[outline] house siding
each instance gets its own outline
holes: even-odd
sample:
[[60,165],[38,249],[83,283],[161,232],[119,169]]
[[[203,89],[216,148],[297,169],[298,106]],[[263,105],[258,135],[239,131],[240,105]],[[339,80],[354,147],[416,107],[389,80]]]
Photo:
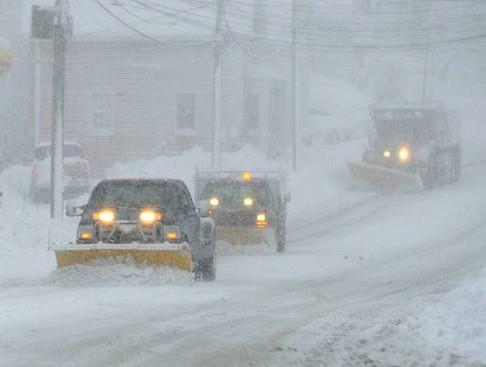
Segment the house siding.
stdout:
[[[213,56],[211,44],[187,46],[163,45],[151,42],[123,41],[107,41],[89,42],[74,41],[69,43],[66,54],[65,121],[65,139],[78,141],[83,147],[96,175],[102,176],[105,169],[115,162],[124,161],[160,154],[163,144],[177,133],[177,93],[195,93],[195,129],[191,137],[197,145],[210,149],[212,140],[213,100]],[[243,67],[241,58],[236,50],[228,50],[225,60],[225,126],[241,126],[243,112]],[[42,48],[42,82],[41,141],[50,140],[52,113],[52,46],[50,42],[40,41]],[[97,134],[91,129],[93,92],[111,94],[112,107],[111,112],[112,129],[111,134]]]

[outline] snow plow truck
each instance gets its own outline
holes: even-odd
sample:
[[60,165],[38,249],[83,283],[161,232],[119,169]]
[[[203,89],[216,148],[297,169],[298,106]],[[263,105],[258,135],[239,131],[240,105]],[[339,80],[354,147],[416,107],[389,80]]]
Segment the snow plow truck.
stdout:
[[92,260],[108,258],[123,259],[129,256],[138,264],[161,265],[172,266],[189,272],[193,271],[197,279],[210,281],[215,279],[215,245],[214,236],[215,228],[214,221],[196,208],[189,192],[183,181],[171,179],[137,179],[106,179],[97,184],[91,194],[87,204],[79,207],[67,206],[66,216],[80,216],[75,243],[54,249],[56,254],[58,268],[76,264],[83,264]]
[[216,240],[221,240],[234,245],[247,245],[264,243],[280,252],[285,251],[286,235],[286,212],[287,202],[291,199],[287,187],[286,178],[282,171],[198,171],[195,177],[195,194],[196,200],[209,203],[208,212],[216,224]]
[[371,122],[369,130],[369,143],[360,163],[347,163],[352,178],[361,181],[366,181],[377,187],[387,188],[429,189],[435,186],[457,181],[461,172],[461,154],[459,121],[455,112],[445,112],[442,104],[438,102],[431,103],[404,103],[394,104],[390,103],[375,105],[370,108]]

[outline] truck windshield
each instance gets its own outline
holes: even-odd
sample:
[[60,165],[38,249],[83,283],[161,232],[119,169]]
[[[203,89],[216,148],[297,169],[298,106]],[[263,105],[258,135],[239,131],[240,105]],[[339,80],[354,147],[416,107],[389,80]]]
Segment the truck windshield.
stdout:
[[268,185],[264,182],[259,182],[255,181],[249,182],[226,180],[225,181],[209,182],[204,188],[202,195],[202,199],[209,199],[212,197],[217,197],[220,201],[221,205],[232,207],[239,207],[243,206],[244,199],[249,198],[253,199],[255,204],[264,207],[270,206],[272,202],[272,197]]
[[380,121],[376,123],[376,136],[377,140],[383,140],[387,141],[399,139],[405,139],[411,142],[416,142],[418,143],[429,140],[431,134],[432,122],[422,119],[385,119],[387,120]]
[[108,206],[138,208],[144,207],[167,208],[175,208],[180,206],[181,200],[181,188],[174,183],[168,182],[152,181],[127,181],[121,180],[117,181],[102,182],[93,190],[89,202],[89,206],[96,207],[103,207]]
[[403,109],[399,108],[395,109],[383,109],[375,110],[373,114],[375,140],[388,142],[405,140],[409,143],[414,143],[421,144],[427,141],[431,138],[434,121],[437,119],[437,111],[428,109]]

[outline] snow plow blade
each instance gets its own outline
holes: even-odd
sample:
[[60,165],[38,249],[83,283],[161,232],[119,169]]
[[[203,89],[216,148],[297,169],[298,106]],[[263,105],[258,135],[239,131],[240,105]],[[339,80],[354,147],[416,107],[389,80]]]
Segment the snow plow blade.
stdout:
[[236,245],[256,245],[264,243],[275,248],[276,244],[276,240],[274,228],[250,228],[243,226],[232,225],[232,226],[221,225],[216,227],[216,240],[221,240]]
[[348,167],[351,177],[355,180],[366,181],[378,187],[391,189],[392,188],[403,188],[415,190],[423,190],[423,185],[419,175],[405,172],[400,170],[362,163],[349,162]]
[[103,244],[85,245],[83,244],[69,245],[63,248],[55,249],[58,269],[64,267],[77,264],[85,264],[98,259],[114,259],[124,261],[127,257],[131,257],[135,263],[139,264],[172,266],[188,272],[192,271],[192,263],[190,250],[188,244],[184,243],[182,244],[162,244],[158,246],[154,244],[147,245],[143,244],[136,245],[130,244]]

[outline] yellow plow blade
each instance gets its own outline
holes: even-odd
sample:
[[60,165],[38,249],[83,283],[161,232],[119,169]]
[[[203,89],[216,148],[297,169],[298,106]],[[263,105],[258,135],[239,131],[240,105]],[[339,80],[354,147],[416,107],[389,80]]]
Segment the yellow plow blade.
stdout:
[[188,244],[173,246],[169,246],[169,248],[159,248],[143,246],[138,246],[133,248],[123,245],[117,245],[108,244],[104,245],[72,245],[62,249],[55,249],[58,269],[64,267],[77,264],[85,264],[97,259],[122,258],[129,256],[138,264],[157,265],[161,265],[172,266],[188,272],[192,271],[192,260]]
[[276,245],[275,232],[273,228],[256,228],[233,225],[218,225],[216,228],[216,235],[215,233],[216,240],[220,240],[228,242],[235,245],[253,245],[265,243],[270,246]]
[[348,167],[351,177],[356,180],[361,180],[369,182],[374,185],[384,188],[410,188],[418,190],[423,188],[422,182],[416,174],[409,173],[396,169],[389,168],[362,163],[349,162]]

